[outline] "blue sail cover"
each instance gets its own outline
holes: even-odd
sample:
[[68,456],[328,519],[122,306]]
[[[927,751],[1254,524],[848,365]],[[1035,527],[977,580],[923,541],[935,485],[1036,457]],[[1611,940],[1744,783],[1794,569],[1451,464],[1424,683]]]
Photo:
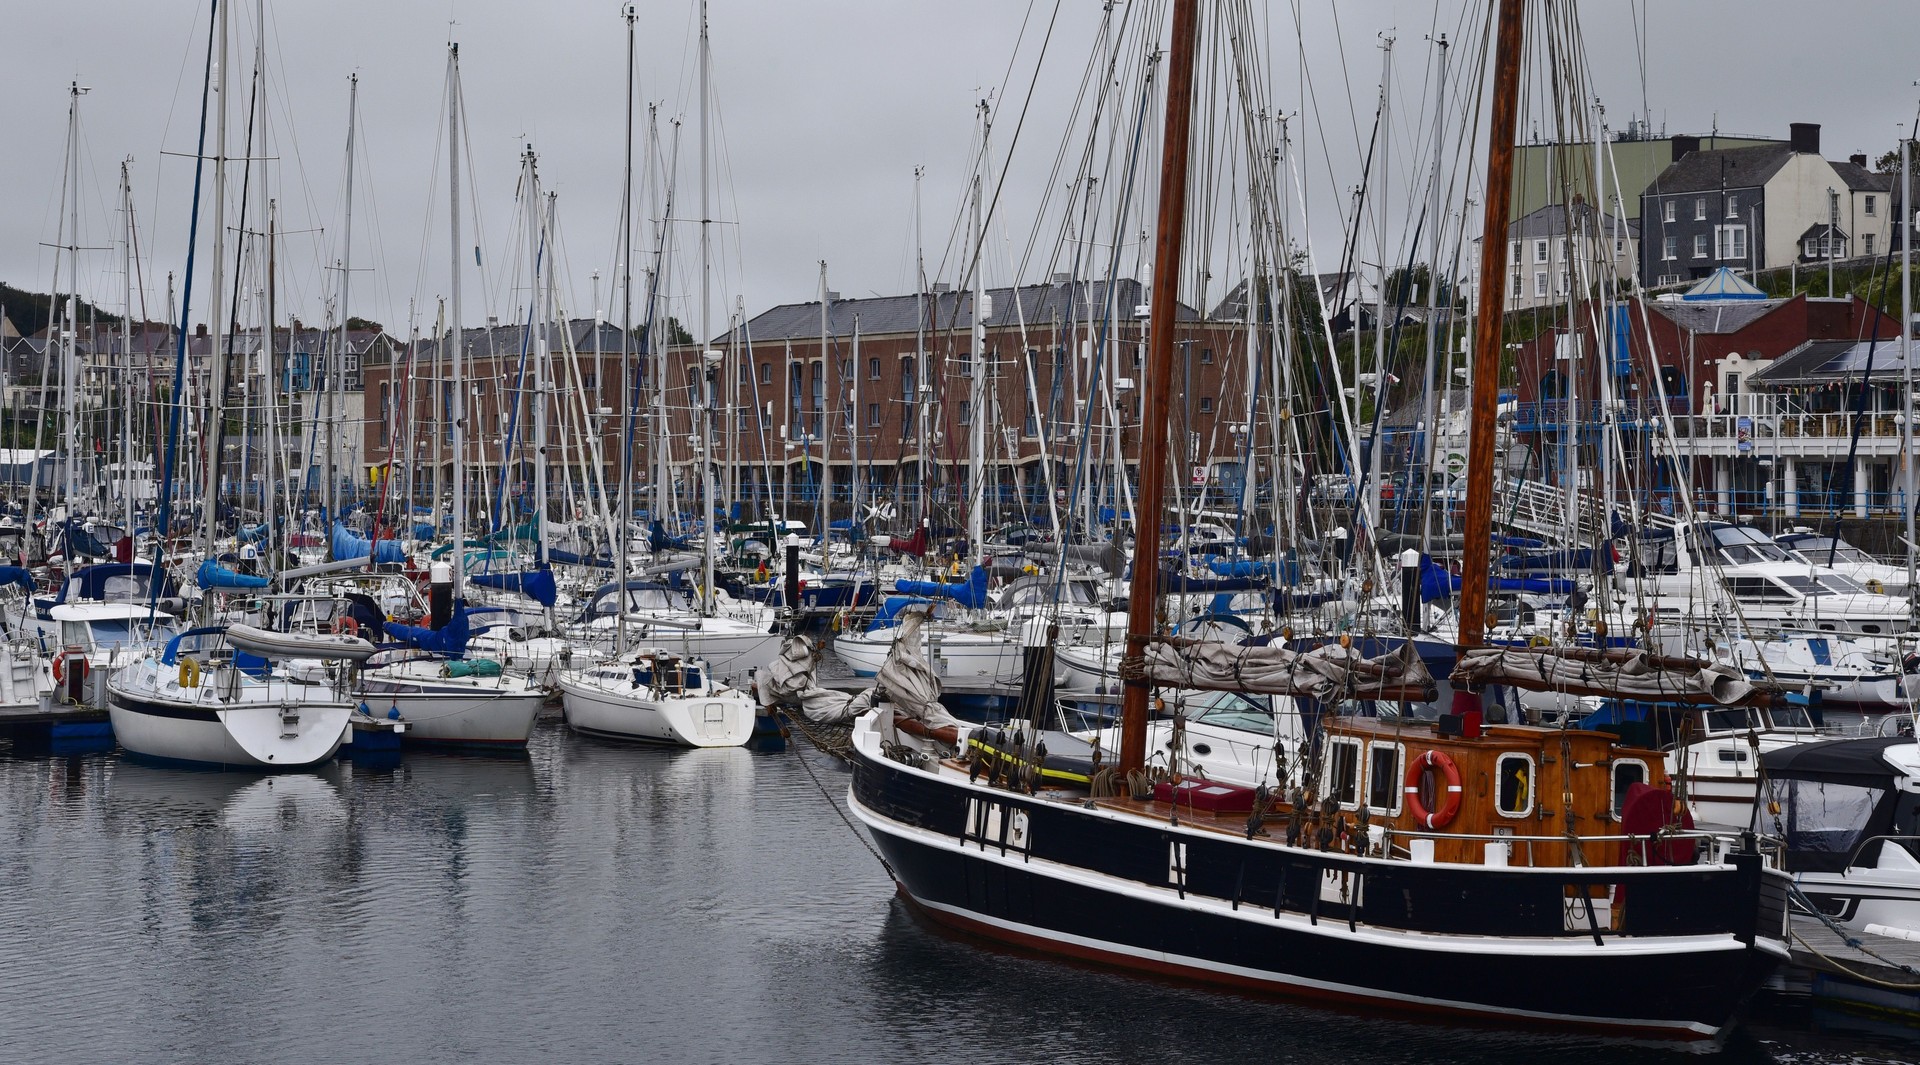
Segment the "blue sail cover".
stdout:
[[436,534],[433,526],[430,522],[420,522],[415,524],[412,529],[412,537],[417,540],[429,540]]
[[925,581],[897,581],[895,590],[900,595],[950,599],[962,606],[972,609],[983,608],[987,603],[988,574],[982,566],[973,566],[967,582],[949,583]]
[[400,542],[392,540],[382,540],[375,544],[372,540],[354,534],[341,523],[335,522],[331,544],[335,561],[372,557],[375,564],[401,564],[405,562],[405,556]]
[[1247,575],[1209,578],[1189,576],[1173,570],[1163,569],[1160,575],[1160,590],[1168,594],[1207,594],[1256,590],[1266,588],[1269,582],[1265,576]]
[[0,566],[0,588],[10,584],[18,584],[30,594],[34,591],[35,587],[31,573],[28,569],[17,566]]
[[438,630],[427,627],[390,622],[385,626],[386,636],[393,641],[450,658],[459,658],[464,656],[471,633],[467,609],[463,603],[453,613],[446,626]]
[[206,590],[227,589],[256,589],[268,587],[271,578],[241,574],[213,559],[206,559],[196,571],[196,581],[201,588]]
[[649,530],[649,545],[652,550],[657,552],[670,548],[683,549],[690,547],[690,537],[672,537],[667,534],[662,524],[656,519],[651,524]]
[[550,548],[547,555],[551,561],[567,565],[574,565],[605,569],[613,569],[614,565],[611,559],[593,557],[557,548]]
[[557,586],[551,570],[540,569],[527,572],[489,573],[470,574],[468,579],[477,585],[525,594],[546,607],[552,608],[557,601]]

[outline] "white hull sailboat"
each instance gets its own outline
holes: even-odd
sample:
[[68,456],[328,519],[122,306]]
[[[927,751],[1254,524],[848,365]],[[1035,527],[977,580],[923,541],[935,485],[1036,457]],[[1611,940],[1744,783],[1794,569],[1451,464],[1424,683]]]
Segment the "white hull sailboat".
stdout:
[[488,747],[524,747],[532,733],[546,694],[530,677],[502,672],[488,677],[477,671],[460,676],[450,667],[462,664],[429,657],[367,667],[355,691],[375,717],[396,715],[409,726],[403,735],[405,742]]
[[306,769],[331,759],[349,738],[353,705],[325,684],[271,675],[258,678],[227,663],[203,670],[197,666],[181,669],[182,660],[171,648],[167,654],[147,658],[119,672],[109,684],[109,714],[116,739],[127,752],[151,758],[225,768],[270,769]]
[[698,747],[743,746],[753,735],[756,702],[743,692],[714,683],[702,662],[691,662],[657,650],[644,649],[582,671],[561,673],[559,684],[567,723],[577,732],[604,737]]

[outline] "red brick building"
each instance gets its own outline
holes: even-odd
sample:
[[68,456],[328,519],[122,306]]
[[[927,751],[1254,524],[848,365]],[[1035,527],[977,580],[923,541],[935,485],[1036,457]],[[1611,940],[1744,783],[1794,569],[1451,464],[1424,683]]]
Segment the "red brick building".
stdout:
[[[857,473],[865,500],[918,507],[922,485],[950,503],[962,500],[975,417],[983,417],[989,499],[1043,508],[1050,486],[1059,500],[1074,483],[1112,483],[1095,474],[1137,461],[1147,291],[1136,281],[1105,284],[1061,282],[987,292],[983,377],[976,386],[971,295],[943,288],[920,295],[845,299],[829,292],[824,318],[820,301],[771,307],[704,345],[673,345],[655,360],[630,341],[632,372],[622,390],[620,330],[587,322],[566,323],[548,331],[548,387],[536,388],[538,338],[515,326],[465,331],[470,425],[467,466],[496,478],[504,462],[516,487],[531,475],[534,398],[547,402],[549,484],[612,492],[621,460],[621,407],[638,391],[634,468],[644,497],[663,464],[686,509],[696,509],[704,386],[712,373],[717,499],[742,501],[747,512],[804,515],[830,481],[835,501],[846,506]],[[1238,484],[1248,416],[1245,323],[1205,318],[1184,307],[1179,317],[1172,437],[1187,444],[1173,459],[1191,486]],[[367,367],[368,417],[386,426],[368,428],[368,462],[397,458],[396,471],[425,489],[435,462],[450,470],[444,422],[449,369],[428,344],[395,381],[378,364]],[[580,485],[581,469],[601,470],[598,483]],[[657,407],[664,410],[665,434],[650,429]]]

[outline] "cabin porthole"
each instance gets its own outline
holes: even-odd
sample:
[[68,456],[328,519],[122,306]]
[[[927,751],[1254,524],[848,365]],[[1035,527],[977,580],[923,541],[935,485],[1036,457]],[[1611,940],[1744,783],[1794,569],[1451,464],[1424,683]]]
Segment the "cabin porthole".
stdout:
[[1517,818],[1526,817],[1532,813],[1534,804],[1535,776],[1534,759],[1530,755],[1519,753],[1501,754],[1495,763],[1495,810],[1502,816]]

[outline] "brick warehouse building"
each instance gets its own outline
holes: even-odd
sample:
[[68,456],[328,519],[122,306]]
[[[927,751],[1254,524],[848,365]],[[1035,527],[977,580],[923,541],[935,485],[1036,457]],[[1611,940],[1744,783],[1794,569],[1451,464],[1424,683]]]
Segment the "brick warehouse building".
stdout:
[[[762,312],[705,345],[680,344],[666,349],[664,453],[652,453],[648,424],[659,392],[648,359],[634,358],[640,400],[634,466],[642,510],[661,458],[685,510],[697,512],[701,351],[719,351],[714,371],[717,500],[740,500],[745,512],[806,518],[829,480],[836,504],[847,505],[857,458],[867,500],[916,507],[921,484],[935,485],[935,501],[958,502],[963,493],[974,402],[971,295],[937,286],[928,294],[848,299],[827,292],[824,355],[821,301],[783,305]],[[1022,501],[1044,507],[1049,456],[1057,499],[1074,481],[1083,441],[1089,467],[1111,469],[1115,436],[1130,468],[1137,459],[1146,288],[1132,279],[1114,284],[1061,281],[987,292],[986,341],[989,490],[1003,507]],[[1184,306],[1180,313],[1173,420],[1188,445],[1174,460],[1187,471],[1190,489],[1237,496],[1247,419],[1246,327],[1240,316],[1207,318]],[[549,481],[559,487],[566,469],[599,468],[603,481],[576,490],[612,492],[621,455],[620,330],[586,321],[560,324],[549,331]],[[535,338],[516,325],[464,331],[470,399],[467,466],[497,484],[504,461],[515,489],[531,480]],[[448,390],[448,368],[429,341],[397,370],[376,364],[366,367],[367,463],[375,474],[389,463],[424,494],[438,460],[444,477],[452,462],[432,395]],[[1110,355],[1096,373],[1085,353],[1104,348]],[[1090,432],[1080,430],[1090,404],[1094,411]]]

